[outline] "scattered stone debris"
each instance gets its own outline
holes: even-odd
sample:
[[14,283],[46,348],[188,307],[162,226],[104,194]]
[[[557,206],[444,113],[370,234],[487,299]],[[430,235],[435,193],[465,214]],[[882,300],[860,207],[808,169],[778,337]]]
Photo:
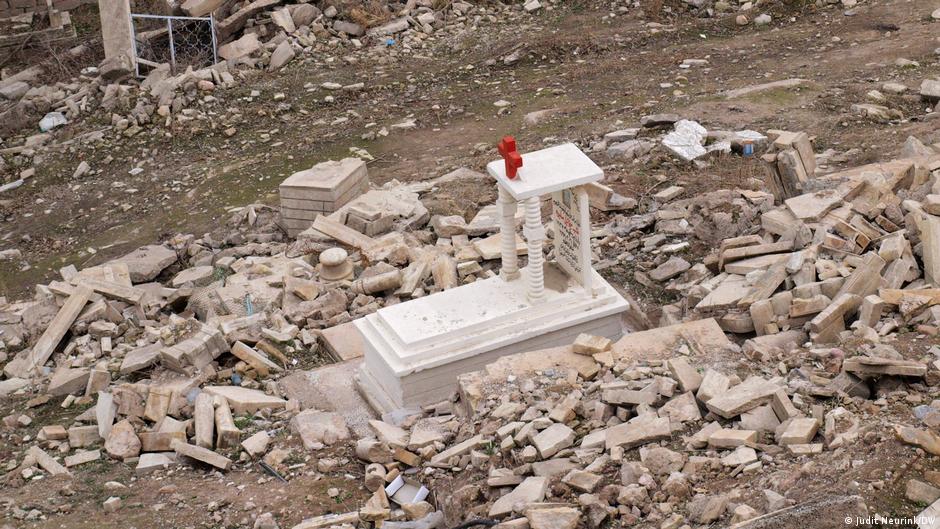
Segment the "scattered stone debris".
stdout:
[[[669,514],[675,523],[741,522],[768,512],[762,506],[732,502],[727,495],[691,495],[691,483],[729,473],[759,473],[772,459],[810,457],[859,442],[861,409],[838,407],[826,413],[813,400],[871,397],[871,384],[907,381],[920,385],[940,381],[940,359],[903,357],[889,340],[902,327],[937,335],[935,276],[940,276],[940,258],[932,244],[940,193],[934,194],[940,154],[909,158],[827,174],[816,174],[810,138],[804,133],[768,132],[767,179],[773,193],[738,190],[688,197],[683,186],[668,186],[653,193],[656,214],[611,211],[595,240],[636,240],[634,251],[658,250],[648,264],[638,263],[636,280],[680,293],[688,303],[664,308],[664,327],[630,333],[617,341],[584,334],[567,349],[522,353],[458,378],[455,400],[355,427],[342,409],[328,411],[297,401],[280,381],[303,355],[320,351],[355,359],[333,330],[391,303],[429,294],[494,274],[498,254],[477,250],[498,226],[428,215],[418,193],[396,184],[363,192],[364,163],[347,160],[361,176],[350,184],[347,169],[322,171],[323,193],[341,197],[343,185],[358,192],[318,214],[290,245],[282,233],[286,195],[280,212],[253,204],[234,213],[231,222],[244,243],[224,248],[214,239],[181,235],[89,269],[62,268],[60,280],[38,287],[34,301],[3,305],[4,341],[13,354],[4,369],[8,394],[40,389],[67,405],[81,400],[94,406],[71,423],[44,427],[17,467],[20,476],[64,475],[96,460],[133,464],[140,476],[184,464],[227,471],[274,458],[280,441],[269,433],[275,423],[298,437],[305,450],[318,451],[352,443],[356,457],[366,465],[365,486],[374,494],[356,515],[366,520],[422,520],[435,509],[412,507],[444,482],[454,469],[480,469],[483,508],[489,516],[547,526],[648,518],[659,489],[676,503]],[[708,363],[711,356],[737,354],[767,364],[783,354],[816,359],[825,368],[748,374]],[[896,428],[898,440],[940,455],[940,436],[917,424]],[[682,255],[690,238],[710,239],[716,248],[699,263]],[[738,206],[740,228],[698,212],[724,204]],[[34,312],[45,313],[37,341],[6,338],[30,335]],[[907,495],[923,502],[932,497],[929,489],[914,482]],[[739,348],[721,332],[756,334]],[[4,421],[20,429],[32,422],[24,414]],[[931,424],[940,424],[940,411],[918,411]],[[120,496],[105,501],[104,510],[121,510]],[[852,354],[835,348],[860,339]],[[644,125],[669,126],[666,117],[648,120]],[[415,235],[426,224],[436,239]],[[569,492],[548,487],[555,476]],[[407,468],[425,468],[419,475],[402,474]],[[61,464],[47,450],[66,454]],[[385,486],[409,476],[392,491]],[[310,519],[298,527],[317,527]]]
[[[793,514],[792,496],[799,474],[828,457],[858,467],[848,452],[852,446],[891,435],[902,449],[940,456],[940,403],[933,401],[940,378],[940,348],[903,347],[903,340],[940,335],[940,150],[910,137],[899,158],[832,173],[807,131],[716,130],[676,114],[657,114],[598,133],[584,144],[607,161],[641,163],[660,156],[703,167],[727,154],[760,157],[767,191],[739,188],[704,193],[664,177],[642,197],[622,196],[605,182],[586,186],[591,206],[603,215],[590,234],[592,250],[616,263],[627,263],[635,283],[679,300],[661,307],[658,323],[615,340],[583,333],[569,346],[510,355],[454,381],[454,398],[420,408],[358,418],[337,401],[350,395],[334,386],[351,377],[349,370],[317,380],[322,399],[292,391],[292,379],[328,359],[356,366],[363,344],[350,322],[376,310],[497,275],[503,247],[525,256],[526,244],[495,236],[501,219],[496,203],[464,214],[431,214],[423,195],[451,178],[482,179],[470,168],[417,184],[369,185],[366,151],[299,171],[280,185],[280,208],[254,204],[233,210],[226,236],[181,234],[93,267],[65,266],[28,301],[0,300],[0,395],[31,400],[3,421],[4,430],[24,432],[10,448],[6,479],[10,487],[48,477],[66,482],[89,466],[129,465],[137,476],[161,476],[184,469],[210,476],[266,465],[271,479],[336,473],[343,464],[362,465],[354,486],[369,492],[355,511],[308,518],[294,529],[312,529],[368,523],[393,529],[433,529],[488,515],[505,528],[532,529],[646,525],[663,529],[713,525],[737,527]],[[132,79],[129,64],[109,59],[65,87],[42,87],[37,72],[14,73],[0,81],[4,128],[27,103],[41,109],[40,131],[3,144],[6,152],[36,161],[49,141],[95,107],[113,114],[107,134],[119,139],[204,120],[224,107],[224,90],[238,86],[255,70],[274,72],[310,64],[311,56],[336,47],[353,59],[370,52],[363,42],[416,50],[429,35],[451,36],[501,13],[540,18],[556,6],[534,0],[507,7],[411,2],[373,25],[346,20],[336,8],[255,0],[219,19],[222,64],[172,75],[166,65],[151,65],[143,79]],[[905,118],[884,102],[893,95],[940,102],[940,82],[928,78],[920,84],[881,83],[850,111],[883,123]],[[914,465],[902,485],[906,498],[940,514],[940,478]],[[368,81],[307,86],[326,102],[367,89]],[[727,99],[810,84],[805,79],[788,79],[725,92]],[[128,510],[120,482],[111,482],[97,503],[106,514]],[[366,133],[365,140],[415,128],[421,120],[412,117]],[[216,12],[216,2],[188,0],[178,7],[192,17]],[[38,427],[36,411],[73,408],[76,414]],[[737,15],[738,24],[778,25],[776,14]],[[877,414],[889,408],[911,409],[903,424],[889,424]],[[263,512],[251,522],[255,528],[278,528],[277,513]],[[97,168],[84,161],[68,166],[74,180],[96,173]],[[742,490],[728,482],[755,475],[766,489]],[[866,507],[855,496],[833,502],[853,515]],[[26,185],[31,167],[0,187],[1,193]],[[878,476],[854,487],[870,493],[886,485]],[[683,59],[680,69],[704,68],[712,59]],[[525,56],[516,49],[499,58],[508,67]],[[20,261],[21,252],[0,250],[0,261]],[[551,118],[555,111],[526,116],[527,123]],[[689,9],[711,10],[710,2],[687,2]],[[494,105],[503,116],[513,103],[502,99]],[[317,456],[297,464],[298,449]]]

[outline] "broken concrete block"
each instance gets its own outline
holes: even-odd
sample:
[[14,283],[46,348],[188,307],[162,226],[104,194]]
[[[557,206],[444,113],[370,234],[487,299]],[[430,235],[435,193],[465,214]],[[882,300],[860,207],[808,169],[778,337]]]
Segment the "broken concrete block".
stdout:
[[730,385],[730,379],[722,373],[712,369],[707,369],[699,387],[696,397],[703,402],[707,402],[714,397],[725,393]]
[[716,448],[734,448],[740,446],[749,445],[755,443],[757,438],[757,432],[752,430],[746,430],[724,429],[724,428],[711,434],[708,439],[708,446]]
[[245,362],[261,376],[266,377],[272,371],[280,371],[281,367],[271,361],[267,356],[244,343],[240,341],[236,341],[231,347],[230,353]]
[[773,410],[781,422],[794,418],[803,416],[795,406],[782,388],[778,388],[773,394],[770,401],[770,405]]
[[361,460],[377,464],[388,464],[392,462],[394,458],[394,452],[389,446],[373,438],[364,438],[357,441],[355,451],[357,457]]
[[231,448],[237,446],[241,437],[241,430],[235,425],[231,410],[226,399],[216,396],[214,403],[215,408],[214,412],[216,439],[216,448]]
[[795,444],[808,444],[814,438],[819,426],[819,422],[814,418],[796,418],[792,419],[779,440],[779,444],[784,446]]
[[100,460],[101,456],[100,450],[90,450],[88,451],[80,451],[65,458],[65,466],[69,468],[90,462]]
[[905,493],[905,497],[910,501],[917,503],[930,504],[940,499],[940,488],[931,485],[918,480],[911,479],[907,483]]
[[63,440],[68,438],[68,434],[65,428],[60,425],[48,425],[41,428],[39,434],[39,438],[45,440]]
[[925,364],[916,361],[902,360],[864,356],[856,356],[844,360],[842,367],[844,371],[852,373],[861,377],[868,377],[876,375],[885,375],[906,376],[923,377],[926,373],[927,368]]
[[307,450],[313,449],[321,445],[331,445],[337,442],[349,439],[350,435],[345,419],[340,414],[315,410],[303,410],[291,420],[291,430],[300,436]]
[[761,381],[756,381],[752,383],[743,383],[732,388],[723,394],[712,398],[705,403],[708,409],[720,416],[727,419],[733,418],[740,414],[770,401],[773,394],[778,388],[771,384]]
[[140,452],[163,452],[170,451],[174,440],[186,441],[186,435],[185,431],[159,431],[155,432],[142,432],[138,434],[141,445]]
[[87,386],[88,379],[90,375],[90,370],[86,368],[78,368],[76,369],[64,368],[56,371],[49,382],[48,393],[53,396],[61,396],[83,392]]
[[32,459],[44,470],[53,476],[64,475],[71,475],[70,472],[47,453],[37,446],[31,446],[26,452],[27,457]]
[[272,72],[281,68],[291,61],[296,55],[293,49],[290,39],[285,39],[279,44],[271,54],[268,70]]
[[578,354],[589,355],[598,354],[610,350],[613,342],[609,338],[582,333],[577,336],[573,346],[573,351]]
[[555,423],[542,431],[533,438],[533,443],[542,459],[549,458],[563,449],[573,445],[575,437],[575,432],[565,424]]
[[120,369],[121,375],[125,375],[151,367],[157,362],[160,357],[160,352],[163,344],[155,343],[135,349],[127,353],[122,361]]
[[95,408],[95,415],[99,433],[102,438],[107,439],[110,434],[115,416],[117,412],[117,406],[114,402],[112,394],[104,392],[99,392]]
[[270,435],[265,431],[260,431],[241,442],[242,448],[251,456],[255,458],[264,455],[267,450],[268,445],[271,439]]
[[933,455],[940,455],[940,436],[929,430],[895,425],[895,432],[898,439],[905,443],[917,446],[923,449],[927,452]]
[[148,245],[139,248],[113,261],[114,262],[126,264],[132,283],[144,283],[153,280],[165,269],[177,261],[178,257],[175,251],[162,245]]
[[4,397],[13,393],[29,385],[29,380],[15,377],[0,381],[0,397]]
[[145,418],[153,422],[161,422],[166,415],[169,409],[171,399],[173,394],[171,389],[163,387],[157,386],[149,388],[144,415]]
[[641,463],[654,475],[659,476],[668,476],[673,473],[681,471],[686,462],[686,456],[682,453],[670,450],[667,448],[654,445],[650,447],[641,447],[639,450]]
[[656,403],[659,399],[658,391],[654,385],[651,385],[642,390],[620,389],[607,389],[602,392],[602,401],[609,404],[618,405],[629,405],[652,404]]
[[206,286],[212,282],[215,276],[215,267],[207,265],[205,266],[197,266],[180,271],[172,280],[170,284],[174,288],[180,288],[189,285],[197,287],[202,287]]
[[105,443],[105,449],[110,456],[118,460],[122,460],[138,456],[141,450],[141,443],[131,422],[127,420],[122,420],[114,425]]
[[369,425],[376,433],[378,439],[384,443],[394,447],[407,447],[409,443],[409,434],[403,429],[397,426],[378,420],[370,420]]
[[780,424],[780,421],[773,409],[771,405],[763,405],[743,413],[740,415],[740,427],[745,430],[753,430],[759,432],[774,432]]
[[[562,506],[546,506],[530,505],[524,510],[525,518],[530,529],[575,529],[581,517],[581,511],[577,508]],[[532,1],[537,3],[537,0]]]
[[874,328],[875,324],[880,320],[886,304],[878,295],[870,295],[863,298],[859,311],[859,315],[857,320],[859,324]]
[[450,238],[459,235],[467,234],[467,224],[463,217],[456,215],[446,216],[436,215],[431,218],[430,223],[436,234],[440,237]]
[[758,461],[758,457],[756,451],[752,448],[748,446],[738,446],[735,450],[721,458],[722,465],[729,467],[737,467],[741,465],[747,465]]
[[648,443],[667,439],[671,437],[670,419],[662,417],[653,418],[639,417],[632,421],[614,426],[607,430],[606,447],[609,451],[614,447],[621,447],[625,450]]
[[94,396],[99,392],[107,389],[111,381],[110,371],[103,369],[96,369],[98,368],[90,370],[88,380],[86,384],[85,393],[86,396]]
[[694,497],[689,506],[689,517],[694,521],[703,524],[710,524],[718,520],[724,513],[730,498],[724,494],[718,494],[710,496],[701,495]]
[[[476,435],[445,450],[434,456],[428,463],[429,466],[440,468],[445,468],[450,466],[450,459],[469,453],[474,448],[478,447],[484,440],[482,435]],[[411,435],[414,436],[414,431]]]
[[664,282],[677,276],[690,269],[691,265],[685,260],[678,256],[674,256],[648,273],[649,277],[655,281],[660,282]]
[[668,202],[673,200],[681,195],[684,191],[683,187],[673,185],[675,186],[670,186],[654,194],[653,198],[660,202]]
[[673,376],[678,382],[681,389],[685,392],[695,392],[700,388],[703,377],[692,367],[688,363],[683,357],[678,357],[667,360],[667,366]]
[[829,382],[830,383],[826,386],[834,391],[844,393],[851,397],[858,397],[864,399],[868,399],[871,395],[871,391],[866,382],[862,379],[850,373],[843,371]]
[[194,431],[195,429],[194,443],[198,446],[209,449],[213,447],[215,427],[214,397],[202,391],[195,399],[193,415],[194,419]]
[[920,96],[927,101],[934,102],[940,100],[940,80],[928,79],[924,79],[920,87]]
[[95,425],[90,425],[88,426],[75,426],[68,429],[68,434],[69,446],[73,448],[80,448],[90,446],[99,442],[103,439],[99,434],[98,427]]
[[331,527],[349,525],[355,526],[360,520],[358,511],[348,512],[350,513],[338,514],[327,514],[307,519],[292,528],[294,529],[325,529]]
[[178,455],[174,452],[163,452],[161,453],[142,453],[139,458],[138,463],[135,469],[135,474],[139,476],[148,474],[158,470],[165,470],[171,465],[176,463]]
[[237,386],[208,386],[203,388],[206,393],[217,396],[224,397],[231,408],[232,412],[239,415],[246,414],[251,414],[262,409],[267,409],[276,410],[283,409],[286,405],[287,401],[283,399],[265,394],[261,391]]
[[594,473],[581,470],[573,469],[562,478],[562,482],[576,490],[588,493],[592,492],[602,480],[602,476]]
[[807,455],[820,454],[823,450],[823,443],[810,443],[808,444],[792,444],[786,445],[787,450],[792,454],[797,455]]
[[697,421],[701,419],[701,414],[694,394],[690,392],[686,392],[666,402],[656,413],[661,417],[666,417],[674,424],[680,424],[684,422]]
[[494,502],[489,511],[488,515],[491,517],[500,517],[512,513],[517,505],[524,506],[533,503],[540,502],[544,499],[548,484],[548,479],[544,477],[528,477],[511,492],[502,496]]
[[213,451],[192,445],[187,444],[181,441],[174,441],[171,446],[177,455],[184,456],[210,465],[225,471],[229,470],[232,464],[231,460]]
[[248,31],[245,35],[238,39],[223,45],[218,48],[218,56],[226,60],[234,60],[248,56],[261,48],[261,44],[256,34]]

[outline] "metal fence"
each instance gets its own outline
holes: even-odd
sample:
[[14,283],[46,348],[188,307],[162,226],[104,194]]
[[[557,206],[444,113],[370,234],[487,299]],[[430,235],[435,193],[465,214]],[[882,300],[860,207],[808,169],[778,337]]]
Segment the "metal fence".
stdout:
[[218,62],[215,23],[213,17],[191,17],[137,14],[131,14],[135,62],[135,72],[138,77],[143,76],[141,66],[152,68],[162,64],[169,64],[172,73],[177,73],[191,66],[196,69],[212,65]]

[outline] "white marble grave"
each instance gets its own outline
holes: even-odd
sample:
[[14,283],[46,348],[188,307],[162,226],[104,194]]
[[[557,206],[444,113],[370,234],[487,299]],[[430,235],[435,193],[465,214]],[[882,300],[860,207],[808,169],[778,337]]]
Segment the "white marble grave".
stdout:
[[[416,407],[444,400],[456,390],[456,375],[479,369],[500,357],[514,353],[572,343],[579,332],[617,338],[622,334],[621,313],[628,308],[627,302],[591,266],[589,205],[587,193],[579,186],[601,180],[604,172],[573,144],[566,144],[521,155],[523,163],[514,179],[507,176],[505,160],[497,160],[487,165],[488,173],[497,181],[502,234],[515,233],[515,215],[520,202],[525,212],[523,232],[528,248],[528,264],[520,270],[513,237],[503,236],[502,263],[500,275],[382,309],[354,322],[364,337],[365,353],[359,380],[360,389],[373,407],[382,412],[405,407]],[[542,245],[546,235],[541,216],[541,196],[551,195],[555,260],[545,263]]]

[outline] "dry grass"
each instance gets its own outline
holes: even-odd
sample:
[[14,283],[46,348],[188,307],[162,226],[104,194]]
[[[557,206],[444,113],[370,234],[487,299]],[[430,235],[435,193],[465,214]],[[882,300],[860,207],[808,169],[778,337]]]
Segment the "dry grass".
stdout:
[[642,6],[643,12],[646,18],[655,21],[659,21],[662,14],[663,0],[647,0]]
[[45,57],[40,63],[45,68],[40,78],[45,83],[52,84],[74,77],[86,66],[100,62],[97,42],[92,42],[82,48],[79,53],[70,53],[66,50],[48,43],[44,43],[34,51]]
[[172,14],[166,0],[131,0],[131,12],[134,13],[161,15],[168,15]]
[[[34,65],[41,65],[44,70],[41,81],[51,84],[68,79],[76,75],[85,66],[98,64],[103,58],[100,42],[100,24],[96,5],[85,4],[70,12],[72,23],[76,30],[76,38],[49,42],[33,39],[18,48],[9,48],[0,53],[0,67],[7,67],[14,71],[18,71]],[[69,53],[69,50],[80,44],[84,46],[79,53]],[[45,26],[48,26],[48,21],[44,21]]]
[[350,20],[367,28],[383,23],[392,18],[392,13],[389,11],[385,2],[378,0],[328,0],[324,5],[332,5],[342,14]]

